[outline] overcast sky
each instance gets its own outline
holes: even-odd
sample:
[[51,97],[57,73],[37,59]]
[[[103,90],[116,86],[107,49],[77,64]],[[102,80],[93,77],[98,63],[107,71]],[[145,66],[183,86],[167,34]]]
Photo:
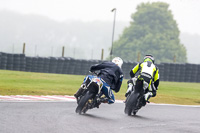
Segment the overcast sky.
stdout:
[[0,0],[0,10],[9,10],[20,13],[25,14],[37,14],[42,15],[61,22],[70,20],[93,21],[99,20],[104,21],[113,21],[114,15],[111,11],[113,8],[117,8],[116,17],[116,21],[127,21],[127,23],[132,20],[130,17],[132,13],[136,12],[136,6],[142,2],[148,2],[161,1],[170,4],[170,11],[171,9],[174,16],[174,19],[178,22],[178,26],[181,32],[187,32],[193,34],[200,34],[200,0]]

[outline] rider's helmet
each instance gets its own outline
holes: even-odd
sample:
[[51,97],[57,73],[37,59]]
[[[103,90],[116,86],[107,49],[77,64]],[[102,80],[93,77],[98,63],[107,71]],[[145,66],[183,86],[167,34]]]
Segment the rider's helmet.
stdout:
[[123,62],[123,61],[120,57],[116,57],[112,59],[112,62],[119,66],[121,69]]
[[155,60],[153,56],[154,55],[149,54],[147,55],[145,55],[144,60],[144,62],[149,61],[151,61],[153,64],[155,61]]

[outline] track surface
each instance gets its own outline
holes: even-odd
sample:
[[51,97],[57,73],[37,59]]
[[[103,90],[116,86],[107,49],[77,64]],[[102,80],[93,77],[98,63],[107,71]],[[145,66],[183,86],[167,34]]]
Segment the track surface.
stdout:
[[200,133],[200,106],[195,107],[167,105],[161,105],[149,104],[143,108],[138,112],[137,116],[126,116],[123,111],[124,109],[124,103],[116,103],[111,105],[105,104],[101,105],[99,109],[94,109],[90,110],[84,115],[75,114],[76,102],[0,102],[0,133],[79,133],[77,132],[86,133],[139,133],[143,132],[150,133]]

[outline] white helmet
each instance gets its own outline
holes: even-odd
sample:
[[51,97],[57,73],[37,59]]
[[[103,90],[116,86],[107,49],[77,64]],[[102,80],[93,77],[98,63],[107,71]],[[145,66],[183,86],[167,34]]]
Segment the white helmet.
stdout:
[[112,62],[119,66],[121,69],[123,62],[123,61],[120,57],[116,57],[112,59]]

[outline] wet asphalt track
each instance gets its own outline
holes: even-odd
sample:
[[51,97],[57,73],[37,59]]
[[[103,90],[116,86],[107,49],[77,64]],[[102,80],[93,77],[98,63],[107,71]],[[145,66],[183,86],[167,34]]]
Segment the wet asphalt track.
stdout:
[[124,104],[120,103],[116,103],[112,105],[102,104],[99,109],[90,110],[84,115],[75,114],[76,102],[0,102],[0,133],[79,133],[77,132],[85,133],[143,133],[141,132],[150,133],[200,133],[200,106],[198,107],[172,106],[174,105],[159,105],[149,104],[138,112],[137,116],[126,116],[123,111],[124,109]]

